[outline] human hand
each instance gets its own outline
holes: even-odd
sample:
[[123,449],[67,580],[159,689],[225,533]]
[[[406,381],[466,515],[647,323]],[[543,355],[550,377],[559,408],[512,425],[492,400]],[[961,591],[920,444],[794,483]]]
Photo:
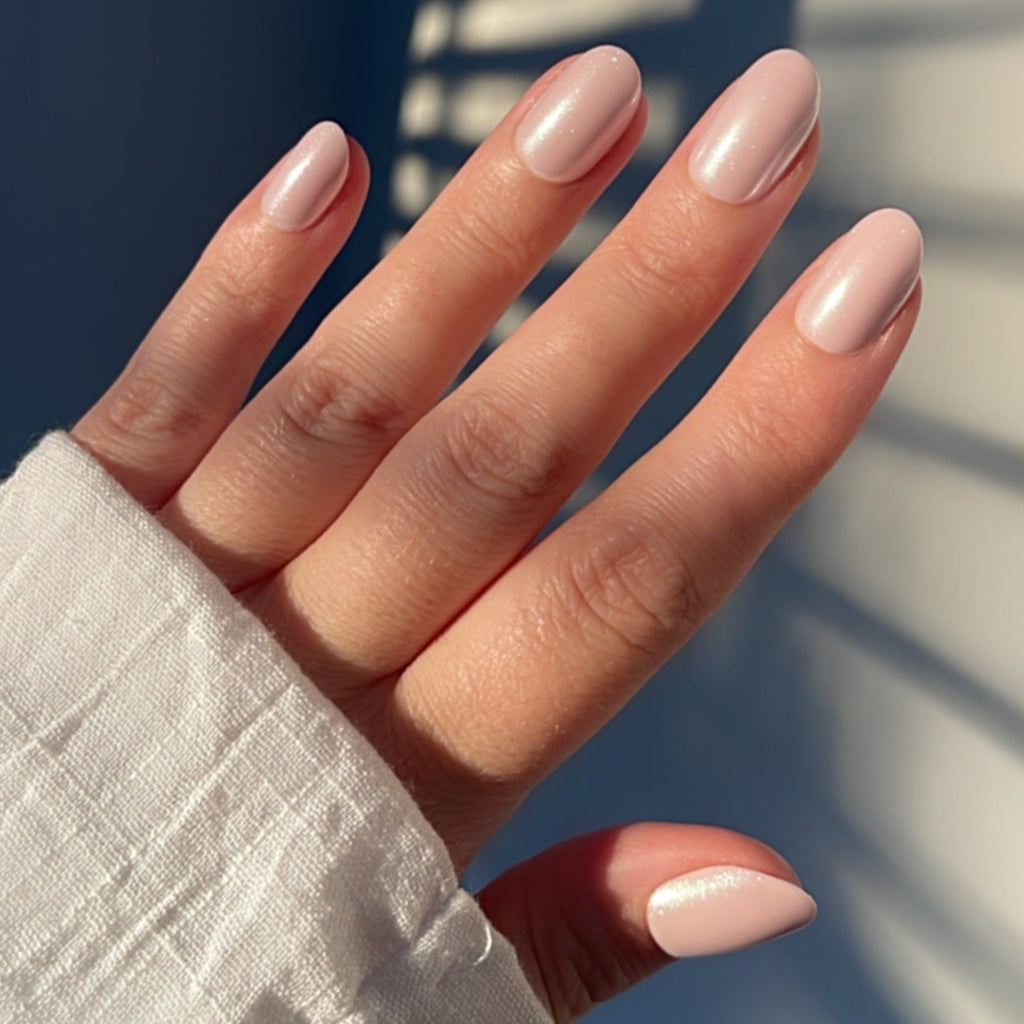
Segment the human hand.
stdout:
[[[647,113],[634,64],[619,50],[600,48],[553,69],[530,89],[397,247],[332,311],[297,356],[239,413],[262,360],[356,223],[369,183],[366,156],[333,125],[320,124],[235,208],[111,390],[78,423],[72,434],[261,617],[307,673],[373,743],[410,790],[462,869],[533,785],[605,722],[710,614],[856,433],[908,339],[919,305],[920,235],[907,216],[891,210],[871,216],[815,263],[764,320],[696,410],[604,493],[531,549],[531,541],[609,449],[637,409],[711,324],[747,276],[808,180],[817,151],[817,80],[808,62],[789,51],[769,56],[731,87],[677,150],[632,210],[578,271],[460,387],[440,398],[481,339],[637,147]],[[648,822],[575,839],[511,870],[481,893],[483,908],[515,945],[528,976],[558,1020],[570,1020],[679,955],[732,948],[806,924],[814,909],[785,860],[754,840],[720,829]]]

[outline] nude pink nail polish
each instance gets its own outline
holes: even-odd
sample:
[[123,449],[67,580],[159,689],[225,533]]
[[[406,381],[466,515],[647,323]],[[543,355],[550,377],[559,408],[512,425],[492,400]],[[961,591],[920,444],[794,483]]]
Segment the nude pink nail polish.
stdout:
[[262,213],[279,228],[289,231],[300,231],[314,224],[326,210],[337,195],[347,177],[349,165],[349,146],[344,132],[335,122],[326,121],[313,125],[286,156],[264,192],[261,202]]
[[797,306],[795,318],[797,328],[803,336],[828,352],[839,354],[854,352],[879,336],[911,294],[920,275],[923,257],[923,240],[916,222],[905,212],[894,209],[883,209],[868,215],[840,240],[831,256],[806,289]]
[[640,71],[632,57],[620,48],[605,44],[585,52],[572,61],[550,85],[520,123],[515,136],[516,149],[527,168],[540,178],[557,183],[567,183],[579,179],[603,157],[628,127],[640,102],[642,88]]
[[669,955],[677,958],[729,952],[777,937],[809,924],[816,917],[817,907],[812,897],[798,886],[768,874],[734,866],[713,866],[691,872],[663,884],[648,898],[647,925],[652,938]]
[[690,175],[704,191],[725,202],[737,204],[755,201],[768,193],[789,167],[805,143],[818,118],[820,92],[818,76],[813,65],[806,57],[794,50],[779,50],[768,54],[753,64],[731,87],[719,108],[704,129],[689,162]]

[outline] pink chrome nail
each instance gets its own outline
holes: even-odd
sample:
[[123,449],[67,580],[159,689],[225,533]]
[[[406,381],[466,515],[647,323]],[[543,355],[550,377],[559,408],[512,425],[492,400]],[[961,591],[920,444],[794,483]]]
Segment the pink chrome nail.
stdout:
[[802,335],[826,351],[838,354],[854,352],[879,336],[911,294],[920,275],[923,256],[923,242],[920,230],[914,220],[902,210],[883,209],[866,216],[841,240],[825,265],[817,274],[800,299],[795,314],[796,325]]
[[809,924],[816,917],[817,909],[814,899],[801,888],[774,876],[739,867],[713,866],[691,872],[663,884],[650,897],[647,908],[647,925],[652,938],[669,955],[675,957],[699,956],[733,951],[780,936]]
[[520,157],[531,172],[543,179],[557,183],[567,183],[579,179],[603,157],[628,127],[640,102],[642,89],[640,72],[634,60],[625,50],[604,44],[590,50],[574,59],[550,85],[524,118],[516,131],[515,144]]
[[736,204],[754,201],[768,193],[791,164],[805,143],[818,118],[820,91],[818,76],[812,63],[795,50],[779,50],[768,54],[752,65],[732,86],[708,124],[691,156],[689,167],[692,178],[708,193],[724,202]]
[[261,203],[263,214],[278,227],[288,231],[300,231],[315,223],[335,198],[347,177],[349,165],[349,148],[345,133],[337,124],[325,120],[312,127],[286,156],[264,192]]

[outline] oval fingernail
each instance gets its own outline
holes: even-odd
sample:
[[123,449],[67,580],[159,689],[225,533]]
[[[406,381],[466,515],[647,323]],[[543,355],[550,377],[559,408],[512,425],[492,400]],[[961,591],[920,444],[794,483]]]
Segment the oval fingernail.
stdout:
[[288,231],[298,231],[309,227],[319,219],[337,195],[347,177],[349,165],[349,147],[344,131],[335,122],[325,121],[311,127],[286,156],[265,190],[261,202],[262,213],[278,227]]
[[527,168],[538,177],[556,183],[576,181],[591,169],[621,136],[633,118],[640,101],[642,88],[640,71],[632,57],[618,46],[602,45],[585,52],[572,61],[550,85],[520,123],[515,136],[516,149]]
[[856,351],[880,335],[909,297],[919,279],[923,258],[923,238],[914,219],[899,209],[882,209],[868,215],[840,240],[831,256],[806,289],[797,306],[795,317],[797,329],[806,338],[828,352],[842,354]]
[[691,156],[689,167],[691,176],[704,191],[725,202],[736,204],[757,200],[767,194],[782,176],[804,145],[818,117],[820,94],[818,75],[811,61],[795,50],[779,50],[768,54],[753,64],[733,85],[708,124]]
[[816,917],[817,907],[812,897],[798,886],[777,877],[753,870],[732,866],[711,866],[688,873],[663,884],[648,899],[647,922],[650,935],[663,951],[676,958],[729,952],[775,938],[809,924]]

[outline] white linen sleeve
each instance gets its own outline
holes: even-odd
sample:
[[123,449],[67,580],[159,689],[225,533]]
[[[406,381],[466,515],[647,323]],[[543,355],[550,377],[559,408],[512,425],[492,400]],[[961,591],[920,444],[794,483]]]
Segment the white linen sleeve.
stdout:
[[458,884],[445,848],[383,760],[304,676],[257,619],[241,606],[209,571],[64,433],[46,436],[0,492],[0,1021],[36,1022],[308,1024],[551,1023],[518,965],[515,952]]

